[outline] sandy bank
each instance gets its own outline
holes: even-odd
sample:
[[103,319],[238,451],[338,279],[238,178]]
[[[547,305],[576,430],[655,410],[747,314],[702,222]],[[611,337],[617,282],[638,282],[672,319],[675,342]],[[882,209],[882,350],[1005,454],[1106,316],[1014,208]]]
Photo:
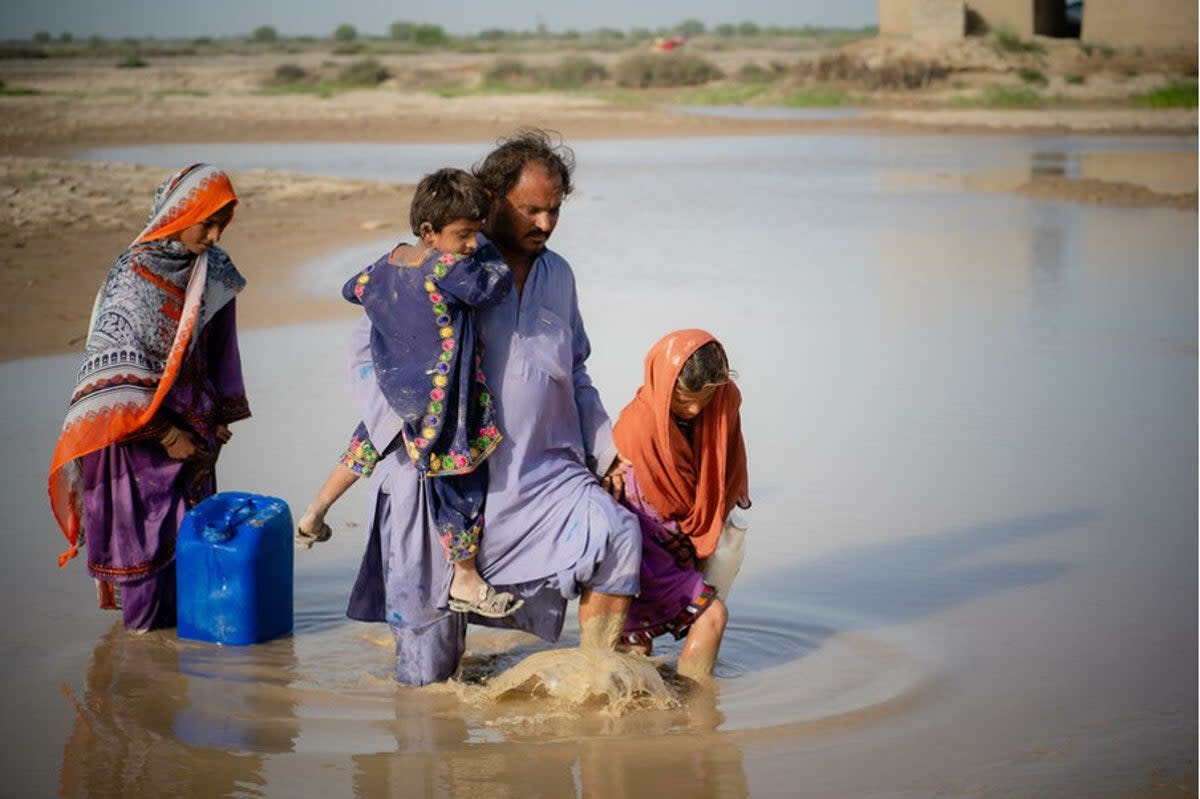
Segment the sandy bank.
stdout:
[[[86,64],[0,63],[0,77],[10,86],[32,86],[43,94],[0,98],[0,271],[10,287],[0,307],[0,360],[78,349],[94,293],[107,268],[140,227],[155,187],[169,170],[72,160],[72,153],[81,148],[173,142],[315,141],[443,142],[492,140],[526,124],[558,130],[568,142],[587,139],[760,135],[865,131],[903,135],[913,132],[1144,134],[1195,135],[1196,111],[1087,111],[871,110],[846,119],[751,119],[675,113],[666,108],[613,104],[593,98],[544,94],[445,98],[388,87],[323,97],[302,94],[266,96],[253,93],[254,76],[237,64],[183,61],[158,69],[127,71]],[[243,203],[224,243],[254,286],[240,306],[242,324],[250,327],[351,312],[337,297],[314,299],[290,285],[293,264],[357,243],[405,236],[409,186],[320,179],[259,171],[232,174]],[[1190,184],[1163,186],[1153,181],[1165,171],[1161,163],[1126,164],[1113,173],[1088,174],[1086,182],[1065,178],[1028,187],[1016,179],[976,181],[971,190],[1023,191],[1075,201],[1196,208],[1195,153],[1188,164],[1171,162],[1165,172],[1190,176]]]

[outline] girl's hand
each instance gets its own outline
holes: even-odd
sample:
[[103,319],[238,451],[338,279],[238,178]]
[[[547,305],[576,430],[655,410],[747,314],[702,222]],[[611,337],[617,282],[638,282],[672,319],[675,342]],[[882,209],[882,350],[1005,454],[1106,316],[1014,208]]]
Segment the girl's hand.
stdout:
[[602,479],[600,485],[618,501],[624,498],[625,488],[624,472],[626,467],[632,464],[618,454]]
[[168,456],[175,460],[186,460],[195,456],[199,450],[198,444],[194,436],[188,431],[172,426],[160,441]]
[[232,437],[232,432],[228,426],[224,424],[218,424],[215,429],[215,435],[218,441],[222,444],[227,443]]

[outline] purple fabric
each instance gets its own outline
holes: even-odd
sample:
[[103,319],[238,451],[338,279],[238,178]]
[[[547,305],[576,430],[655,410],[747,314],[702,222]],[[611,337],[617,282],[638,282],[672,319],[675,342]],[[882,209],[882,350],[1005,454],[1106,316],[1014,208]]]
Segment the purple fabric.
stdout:
[[[236,333],[235,302],[230,302],[200,331],[151,427],[168,422],[189,430],[203,442],[205,454],[185,462],[172,460],[155,438],[122,441],[80,458],[83,495],[83,524],[89,571],[94,578],[121,584],[127,624],[150,618],[154,627],[174,626],[174,560],[177,529],[188,509],[216,491],[214,467],[219,445],[215,435],[216,426],[249,416],[244,395]],[[152,629],[136,625],[130,629]]]
[[176,626],[177,612],[177,595],[175,569],[168,568],[152,576],[120,585],[119,592],[124,628],[131,630],[149,630]]
[[[485,353],[483,367],[497,396],[498,423],[507,436],[489,459],[490,475],[486,504],[488,516],[477,559],[481,575],[500,590],[511,590],[527,599],[527,605],[500,626],[516,626],[551,641],[560,636],[567,602],[586,586],[605,593],[629,595],[637,593],[641,533],[636,518],[604,492],[590,468],[606,469],[614,457],[611,425],[585,367],[590,347],[578,310],[573,273],[566,261],[548,250],[535,262],[522,293],[510,292],[500,303],[479,313],[478,326]],[[446,610],[451,570],[441,552],[418,475],[405,456],[382,458],[376,470],[369,543],[351,601],[351,611],[369,609],[373,613],[351,613],[352,617],[391,623],[398,639],[397,679],[410,685],[444,680],[453,674],[463,653],[460,640],[445,627],[461,623]],[[403,422],[381,395],[371,362],[369,324],[364,319],[352,336],[350,375],[372,441],[391,441]],[[496,624],[471,616],[471,622]],[[376,615],[382,598],[384,615]]]
[[[385,254],[344,284],[343,297],[363,307],[371,324],[371,355],[381,393],[404,422],[404,442],[419,471],[464,473],[486,457],[496,443],[495,414],[485,376],[478,364],[479,353],[472,309],[485,308],[503,299],[511,290],[513,277],[493,245],[486,244],[464,258],[432,251],[418,267],[395,262],[395,251]],[[395,442],[374,440],[377,449],[385,450]]]
[[[494,405],[481,364],[473,310],[496,303],[512,290],[512,275],[494,246],[488,244],[465,258],[431,251],[419,266],[397,263],[399,247],[381,257],[343,285],[343,298],[363,307],[371,324],[370,343],[374,373],[383,396],[403,421],[403,441],[384,442],[384,451],[403,445],[417,470],[439,479],[421,480],[447,558],[455,563],[475,555],[482,526],[487,479],[487,459],[499,441]],[[354,447],[365,427],[361,423],[350,446]]]
[[709,604],[699,600],[706,587],[703,576],[695,567],[694,551],[686,540],[681,543],[677,524],[663,519],[640,492],[634,470],[628,467],[625,472],[625,505],[638,516],[642,532],[642,554],[640,574],[640,593],[633,599],[624,630],[627,639],[652,638],[670,631],[676,638],[682,637],[695,619]]

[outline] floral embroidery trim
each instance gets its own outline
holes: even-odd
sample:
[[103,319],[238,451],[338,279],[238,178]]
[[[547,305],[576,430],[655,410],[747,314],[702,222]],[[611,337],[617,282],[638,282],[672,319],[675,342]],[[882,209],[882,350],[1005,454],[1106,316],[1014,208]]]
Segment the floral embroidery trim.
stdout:
[[[411,458],[416,462],[420,457],[420,452],[436,437],[442,426],[442,416],[444,409],[445,389],[448,383],[449,364],[453,357],[456,344],[445,298],[432,278],[426,279],[423,286],[427,293],[442,344],[442,348],[432,381],[428,404],[419,437],[414,442],[408,442],[406,447]],[[433,277],[439,279],[445,276],[462,256],[450,253],[439,256],[432,269]],[[449,471],[460,470],[468,466],[451,452],[437,458],[438,467],[435,469],[431,460],[430,471]]]
[[448,561],[452,563],[458,562],[476,554],[483,527],[484,520],[482,515],[476,522],[466,529],[458,529],[450,524],[443,525],[439,532],[439,538]]
[[[469,439],[465,449],[453,449],[443,452],[428,452],[427,448],[436,440],[443,426],[450,372],[458,344],[446,298],[435,281],[446,276],[463,256],[447,252],[438,257],[423,285],[429,300],[434,322],[441,342],[441,351],[431,373],[428,401],[417,431],[412,439],[405,438],[405,450],[417,469],[433,477],[468,474],[499,445],[504,438],[493,423],[482,426],[474,437]],[[482,385],[485,377],[479,367],[482,360],[477,354],[474,358],[475,371],[474,379]],[[478,403],[485,408],[493,402],[490,394],[483,390]]]
[[380,456],[368,438],[360,438],[356,433],[339,459],[340,464],[355,474],[364,477],[370,477]]

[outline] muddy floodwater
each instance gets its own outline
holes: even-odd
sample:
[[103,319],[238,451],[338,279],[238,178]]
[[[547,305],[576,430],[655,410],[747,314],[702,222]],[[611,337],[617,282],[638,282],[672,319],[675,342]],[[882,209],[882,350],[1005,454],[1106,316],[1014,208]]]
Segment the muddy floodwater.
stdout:
[[[96,608],[82,562],[56,568],[63,543],[46,506],[45,470],[78,362],[72,355],[0,363],[3,456],[3,675],[5,796],[858,797],[1111,797],[1195,794],[1197,739],[1197,211],[1069,202],[1008,192],[996,182],[1156,171],[1164,192],[1178,185],[1178,163],[1195,164],[1195,138],[964,137],[849,134],[577,143],[576,185],[551,244],[572,262],[593,350],[589,370],[614,415],[639,383],[644,350],[673,327],[707,327],[725,343],[741,384],[753,503],[745,567],[729,599],[730,625],[711,689],[693,689],[671,677],[678,644],[661,639],[648,672],[579,657],[577,624],[569,621],[556,652],[535,662],[559,699],[521,690],[513,669],[552,646],[521,634],[473,629],[460,681],[417,691],[395,685],[387,628],[348,621],[344,609],[363,549],[368,484],[358,484],[332,512],[333,539],[296,555],[294,634],[256,647],[221,647],[178,639],[172,630],[133,638]],[[323,479],[357,420],[342,371],[350,321],[311,323],[244,332],[240,340],[253,418],[239,425],[217,468],[220,487],[284,497],[298,513]],[[471,145],[186,145],[86,152],[85,157],[172,166],[204,159],[225,167],[411,181],[442,165],[468,166],[489,150],[487,141]],[[327,293],[392,243],[297,263],[294,280]],[[255,292],[254,264],[238,262]]]

